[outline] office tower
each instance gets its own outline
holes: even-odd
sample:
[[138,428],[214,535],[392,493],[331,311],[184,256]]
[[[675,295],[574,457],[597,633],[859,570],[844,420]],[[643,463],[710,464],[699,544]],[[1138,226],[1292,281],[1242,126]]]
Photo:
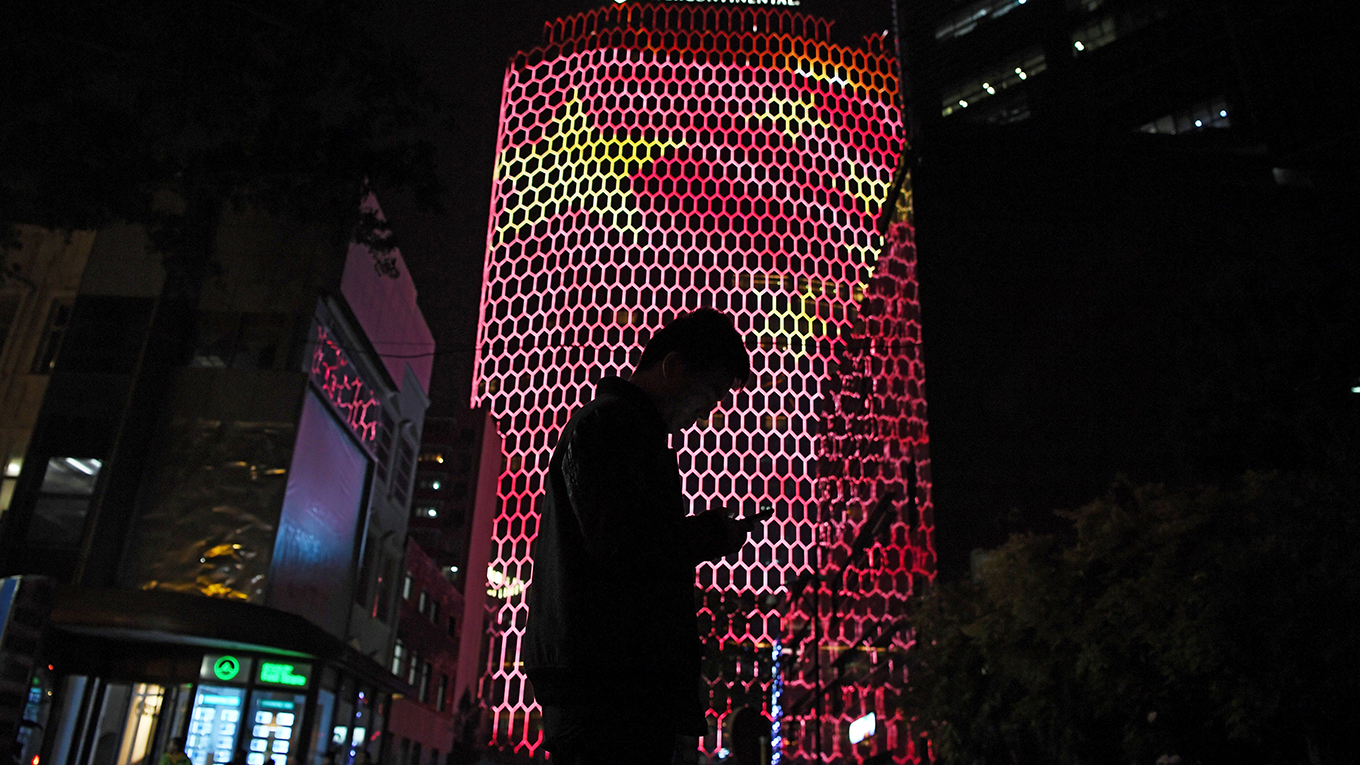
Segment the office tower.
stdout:
[[[618,4],[547,23],[543,45],[517,56],[506,70],[472,400],[500,420],[506,455],[491,557],[490,585],[499,601],[484,692],[496,745],[531,753],[541,744],[536,707],[519,665],[535,534],[546,469],[559,430],[601,377],[629,373],[651,334],[681,312],[708,305],[732,315],[751,351],[753,374],[745,391],[674,441],[685,486],[697,512],[712,506],[738,506],[748,515],[769,504],[776,514],[736,558],[700,566],[697,579],[712,711],[705,750],[723,749],[722,721],[734,710],[750,706],[769,716],[780,703],[776,674],[798,661],[795,649],[780,659],[792,619],[786,584],[835,561],[832,541],[862,523],[861,490],[878,497],[890,486],[867,479],[833,485],[821,481],[822,451],[847,448],[822,434],[827,422],[863,422],[859,414],[833,419],[831,383],[860,370],[875,402],[901,410],[913,424],[880,439],[895,476],[906,462],[925,468],[920,358],[892,372],[876,372],[872,363],[916,351],[919,331],[902,347],[904,325],[883,326],[881,304],[914,285],[914,249],[890,247],[891,278],[878,263],[886,241],[879,227],[886,198],[903,190],[898,168],[904,140],[890,40],[875,34],[854,48],[831,42],[831,22],[784,9],[693,4]],[[927,530],[886,534],[863,578],[873,592],[858,608],[878,626],[931,563]],[[894,241],[911,242],[905,222],[891,230]],[[916,483],[917,502],[928,504],[928,479]],[[847,470],[859,471],[863,461],[835,456]],[[896,351],[866,343],[896,337]],[[878,583],[869,572],[891,569]]]

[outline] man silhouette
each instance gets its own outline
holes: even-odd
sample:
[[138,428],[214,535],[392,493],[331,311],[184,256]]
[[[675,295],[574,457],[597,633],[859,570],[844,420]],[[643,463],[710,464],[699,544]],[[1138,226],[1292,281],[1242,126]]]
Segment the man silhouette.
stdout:
[[718,510],[688,516],[676,459],[666,439],[695,423],[749,377],[749,355],[730,319],[713,309],[700,309],[678,317],[652,337],[629,380],[609,376],[599,381],[595,398],[578,410],[564,428],[551,459],[537,538],[524,651],[525,669],[543,711],[544,746],[562,765],[655,765],[672,762],[679,737],[702,735],[706,730],[693,585],[696,564],[738,552],[756,523],[768,517],[768,513],[739,521]]

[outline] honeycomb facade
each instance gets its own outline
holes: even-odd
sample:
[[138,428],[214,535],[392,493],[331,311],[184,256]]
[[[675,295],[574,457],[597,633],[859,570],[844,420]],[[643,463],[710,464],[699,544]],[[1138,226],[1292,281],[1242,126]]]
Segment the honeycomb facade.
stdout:
[[[816,575],[794,582],[786,596],[786,631],[783,643],[783,735],[787,749],[799,761],[855,762],[887,751],[893,763],[925,760],[924,744],[901,709],[907,678],[906,657],[915,636],[906,615],[907,599],[924,579],[934,576],[933,518],[915,245],[910,213],[910,178],[904,174],[902,188],[891,195],[895,205],[883,251],[875,266],[861,306],[861,319],[845,344],[843,356],[824,387],[826,411],[820,436],[817,485],[823,542]],[[850,722],[873,712],[879,734],[858,745],[850,745]]]
[[[877,219],[893,184],[903,140],[892,58],[877,35],[855,49],[830,43],[830,22],[794,12],[766,8],[617,4],[548,23],[545,45],[515,57],[505,75],[472,400],[498,417],[506,443],[490,569],[498,606],[483,692],[492,713],[493,744],[529,754],[540,752],[538,709],[518,665],[526,613],[523,589],[532,583],[531,545],[547,466],[560,429],[602,376],[629,373],[651,334],[680,312],[707,305],[731,314],[752,352],[753,379],[730,403],[674,440],[686,489],[696,511],[723,504],[754,512],[768,503],[777,514],[736,559],[700,566],[696,582],[713,712],[703,748],[712,754],[722,748],[722,721],[730,711],[750,705],[770,714],[779,703],[777,665],[789,668],[783,678],[797,687],[800,664],[780,650],[795,616],[785,585],[833,558],[829,535],[834,530],[821,503],[841,496],[819,477],[819,466],[834,450],[820,433],[831,423],[829,390],[842,378],[850,340],[867,332],[860,305],[874,302],[875,266],[885,243]],[[918,557],[914,533],[884,543],[908,568],[864,575],[906,592]],[[786,761],[806,744],[798,733],[783,748]],[[924,449],[924,410],[918,440]],[[913,409],[903,391],[901,409]]]

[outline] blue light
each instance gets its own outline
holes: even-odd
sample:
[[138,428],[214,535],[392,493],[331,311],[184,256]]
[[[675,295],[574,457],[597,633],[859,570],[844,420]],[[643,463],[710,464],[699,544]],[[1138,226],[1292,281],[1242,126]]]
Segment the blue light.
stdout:
[[772,719],[771,742],[771,765],[779,765],[782,758],[782,739],[780,731],[780,722],[782,715],[781,699],[782,689],[782,678],[781,665],[782,647],[778,641],[774,641],[772,646],[773,676],[771,691],[771,713]]

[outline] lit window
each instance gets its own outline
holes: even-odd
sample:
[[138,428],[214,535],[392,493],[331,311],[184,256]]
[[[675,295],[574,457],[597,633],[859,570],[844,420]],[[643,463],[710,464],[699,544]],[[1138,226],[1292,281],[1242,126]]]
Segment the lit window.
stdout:
[[1018,7],[1026,4],[1027,0],[980,0],[965,7],[952,15],[935,29],[934,35],[936,40],[943,40],[960,37],[974,31],[980,23],[999,17]]
[[1175,135],[1210,128],[1224,128],[1231,127],[1229,111],[1225,98],[1220,96],[1194,105],[1181,111],[1163,116],[1142,125],[1139,130],[1146,133]]
[[1072,33],[1073,47],[1077,52],[1090,52],[1115,41],[1117,37],[1117,30],[1115,16],[1106,16]]
[[[978,77],[950,88],[942,100],[942,116],[947,116],[967,108],[976,106],[977,102],[996,96],[1002,91],[1046,70],[1046,60],[1041,49],[1033,48],[1015,56],[984,72]],[[1024,109],[1024,115],[1028,117],[1028,109]],[[1016,99],[1005,99],[1004,104]],[[986,119],[984,115],[976,119]]]
[[440,673],[435,685],[435,692],[434,705],[437,711],[444,711],[446,704],[446,688],[448,680],[446,675]]
[[430,491],[438,491],[442,489],[447,479],[446,474],[430,474],[421,474],[417,479],[417,488],[421,490]]
[[1136,5],[1112,15],[1107,15],[1086,24],[1073,32],[1071,36],[1075,53],[1088,53],[1113,42],[1121,38],[1125,38],[1159,20],[1165,16],[1165,10],[1154,6],[1140,6]]
[[446,460],[446,454],[443,446],[423,451],[419,456],[418,461],[422,463],[430,463],[443,464]]

